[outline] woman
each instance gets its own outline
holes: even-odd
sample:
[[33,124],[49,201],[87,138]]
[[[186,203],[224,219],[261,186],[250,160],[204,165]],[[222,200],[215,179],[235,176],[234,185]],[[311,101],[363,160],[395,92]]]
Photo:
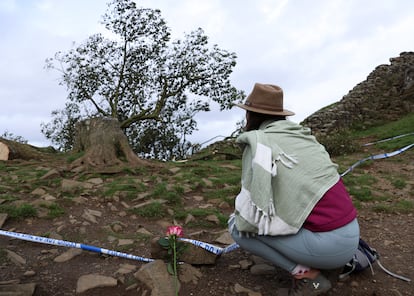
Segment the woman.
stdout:
[[244,249],[267,260],[289,272],[295,280],[295,286],[289,291],[289,295],[318,295],[331,289],[331,282],[323,276],[321,271],[337,269],[349,262],[357,250],[359,239],[359,227],[356,217],[357,213],[337,171],[337,165],[333,163],[325,149],[311,134],[309,129],[287,120],[286,117],[295,114],[283,108],[283,91],[279,86],[256,83],[251,94],[247,98],[246,103],[236,105],[246,110],[246,130],[236,139],[243,147],[242,188],[235,201],[235,210],[229,221],[229,229],[234,240]]

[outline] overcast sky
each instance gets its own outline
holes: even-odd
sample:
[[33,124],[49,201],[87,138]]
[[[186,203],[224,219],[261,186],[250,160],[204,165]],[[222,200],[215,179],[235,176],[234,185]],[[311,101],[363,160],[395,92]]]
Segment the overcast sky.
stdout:
[[[298,123],[319,109],[334,102],[338,101],[380,64],[389,64],[390,57],[397,57],[402,51],[414,51],[414,1],[409,0],[209,0],[137,0],[138,7],[158,8],[171,30],[174,39],[182,38],[184,34],[201,27],[209,37],[210,43],[237,54],[237,64],[231,77],[233,85],[249,94],[255,82],[277,84],[283,87],[285,107],[297,113],[290,119]],[[106,10],[108,1],[102,0],[0,0],[0,135],[6,131],[27,140],[34,146],[46,146],[50,144],[40,132],[40,125],[51,121],[51,111],[64,108],[67,93],[64,87],[58,84],[59,73],[45,69],[45,59],[54,55],[58,51],[69,51],[75,42],[79,45],[91,35],[103,31],[100,21]],[[203,113],[196,117],[199,129],[190,140],[201,143],[217,135],[227,136],[236,128],[236,122],[244,118],[244,111],[236,107],[231,111]]]

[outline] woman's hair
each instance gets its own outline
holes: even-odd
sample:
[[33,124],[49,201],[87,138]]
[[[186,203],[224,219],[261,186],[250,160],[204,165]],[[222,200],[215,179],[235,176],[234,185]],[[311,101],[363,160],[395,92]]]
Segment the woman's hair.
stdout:
[[258,113],[250,111],[247,111],[246,116],[246,125],[244,129],[245,131],[249,131],[258,129],[263,122],[269,120],[275,121],[282,120],[286,120],[286,116],[278,115],[273,115]]

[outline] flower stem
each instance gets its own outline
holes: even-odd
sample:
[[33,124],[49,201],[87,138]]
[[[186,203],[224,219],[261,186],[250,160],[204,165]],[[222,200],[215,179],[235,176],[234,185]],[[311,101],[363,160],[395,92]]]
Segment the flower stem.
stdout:
[[174,276],[174,280],[175,294],[178,296],[178,283],[177,266],[177,260],[176,243],[176,236],[174,236],[173,243],[173,260]]

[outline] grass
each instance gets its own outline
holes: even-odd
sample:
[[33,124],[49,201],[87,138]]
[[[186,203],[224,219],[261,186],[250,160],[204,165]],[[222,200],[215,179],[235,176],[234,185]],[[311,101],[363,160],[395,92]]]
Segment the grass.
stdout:
[[127,210],[132,214],[136,214],[142,217],[151,218],[161,218],[165,216],[165,210],[162,204],[159,202],[154,201],[148,205],[140,208],[132,208]]
[[[352,132],[354,138],[371,137],[375,139],[372,141],[378,141],[386,139],[405,134],[414,133],[414,112],[408,115],[403,117],[397,121],[390,122],[380,126],[370,128],[366,130],[358,130]],[[390,151],[401,148],[410,144],[414,143],[414,134],[384,142],[375,144],[378,148],[388,151]]]
[[373,206],[373,210],[374,212],[395,213],[411,213],[414,209],[414,202],[410,200],[400,200],[393,204],[391,203],[383,203],[377,204]]
[[137,183],[134,178],[128,177],[126,177],[121,180],[117,179],[105,184],[105,188],[103,191],[103,195],[107,197],[111,197],[121,192],[124,192],[123,196],[127,199],[132,199],[136,198],[137,193],[144,192],[147,188],[146,184],[141,183]]
[[36,217],[37,215],[37,211],[32,205],[28,204],[23,204],[19,206],[9,205],[0,205],[0,213],[6,213],[10,218],[21,219],[31,217]]
[[64,215],[65,213],[65,212],[64,208],[60,207],[59,205],[55,203],[45,207],[49,210],[48,213],[48,218],[52,219],[60,217]]
[[[104,183],[95,190],[81,188],[75,192],[59,192],[61,177],[45,180],[40,179],[49,169],[46,164],[34,164],[22,165],[11,162],[0,162],[0,198],[3,202],[0,206],[0,212],[5,212],[12,218],[18,219],[36,216],[36,209],[29,203],[11,207],[10,203],[23,197],[30,199],[32,190],[40,187],[56,190],[60,203],[48,207],[48,218],[53,219],[69,215],[68,208],[73,203],[64,203],[72,198],[82,195],[87,197],[92,196],[107,202],[109,197],[117,196],[121,200],[133,201],[141,195],[144,201],[155,200],[145,207],[127,209],[128,213],[151,219],[170,218],[182,223],[190,214],[196,218],[187,227],[213,227],[215,223],[205,220],[208,215],[216,215],[221,226],[226,227],[228,215],[232,210],[234,199],[240,189],[241,159],[217,160],[206,156],[182,163],[164,162],[164,167],[155,171],[149,168],[125,168],[120,172],[113,174],[90,172],[81,175],[68,171],[64,172],[64,178],[73,179],[84,182],[93,177],[102,179]],[[414,195],[409,172],[395,171],[390,172],[387,166],[383,168],[379,162],[389,162],[395,166],[402,165],[413,155],[414,148],[402,154],[383,160],[368,160],[343,177],[345,184],[352,196],[357,207],[369,207],[375,212],[414,213],[413,200],[409,197]],[[353,131],[331,136],[330,141],[331,149],[339,153],[333,158],[339,165],[339,172],[342,172],[357,161],[370,155],[393,151],[414,142],[414,135],[408,136],[362,148],[359,144],[413,132],[414,122],[414,113],[397,121],[359,131]],[[206,204],[211,203],[209,208],[190,207],[192,196],[202,196]],[[68,154],[58,157],[70,162],[83,155],[81,154]],[[384,182],[389,185],[388,191],[377,190],[377,185]],[[233,151],[226,151],[230,154],[240,155],[240,149],[236,146]],[[405,193],[397,199],[392,197],[397,190]],[[344,146],[351,146],[350,144],[358,146],[352,150],[344,150]],[[370,173],[375,169],[375,175]],[[164,202],[154,201],[160,199]],[[216,206],[222,204],[223,208]]]
[[66,157],[66,161],[69,163],[71,163],[79,158],[82,158],[80,157],[84,156],[84,152],[79,152],[77,153],[68,153]]
[[407,185],[406,181],[404,179],[398,178],[391,178],[391,182],[393,186],[397,189],[404,189]]

